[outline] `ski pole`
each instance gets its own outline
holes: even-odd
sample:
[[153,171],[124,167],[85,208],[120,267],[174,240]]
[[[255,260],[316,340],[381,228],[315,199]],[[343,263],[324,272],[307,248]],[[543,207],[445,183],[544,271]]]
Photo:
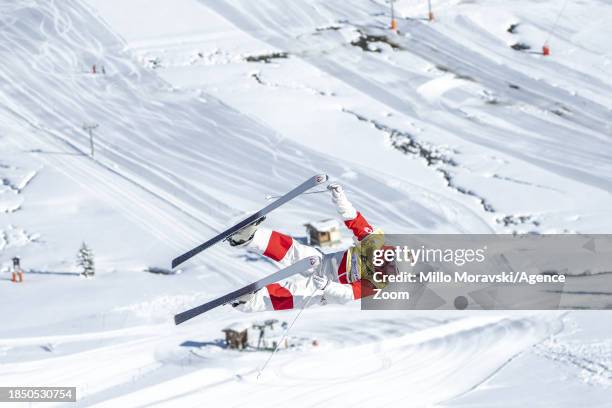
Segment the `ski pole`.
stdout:
[[259,380],[260,376],[276,353],[280,346],[287,336],[288,333],[293,326],[304,310],[308,305],[318,289],[315,286],[315,289],[311,295],[307,298],[302,301],[302,305],[300,310],[295,317],[289,326],[285,330],[281,338],[277,343],[274,349],[271,354],[263,365],[259,370],[256,379]]
[[[328,191],[326,190],[316,190],[318,191],[306,192],[302,193],[302,195],[309,194],[315,194],[324,193]],[[268,195],[264,198],[267,200],[270,200],[282,197],[279,195]]]
[[[310,194],[316,194],[325,193],[329,191],[328,189],[324,190],[320,190],[308,192],[301,193],[301,195]],[[279,198],[282,196],[276,195],[268,195],[264,197],[266,198],[264,199],[269,200]],[[345,190],[345,192],[352,192],[349,190]]]

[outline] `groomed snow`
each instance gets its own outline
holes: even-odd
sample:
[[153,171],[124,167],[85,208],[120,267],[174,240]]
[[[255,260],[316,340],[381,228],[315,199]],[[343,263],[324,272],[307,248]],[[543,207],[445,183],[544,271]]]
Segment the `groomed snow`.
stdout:
[[[612,344],[608,312],[363,312],[357,304],[308,308],[292,329],[292,336],[307,339],[301,347],[279,352],[258,380],[257,373],[268,353],[230,351],[220,347],[223,327],[274,318],[290,322],[296,312],[245,315],[224,307],[175,328],[171,316],[276,270],[274,265],[249,253],[219,245],[188,262],[176,276],[148,273],[147,268],[168,268],[171,259],[267,203],[265,196],[283,193],[321,170],[345,186],[354,205],[374,224],[391,233],[608,233],[612,226],[612,89],[611,4],[597,0],[569,0],[555,27],[561,1],[433,1],[435,22],[426,22],[426,1],[398,0],[399,33],[389,32],[389,7],[384,1],[284,0],[130,0],[35,0],[1,3],[0,130],[0,385],[77,386],[80,406],[136,407],[241,406],[450,406],[455,407],[608,406],[612,376]],[[270,215],[265,225],[303,238],[304,223],[335,215],[327,193],[303,196]],[[94,279],[81,278],[73,260],[82,241],[94,250],[97,270]],[[12,256],[20,256],[26,273],[23,285],[9,282]],[[97,123],[94,159],[83,125]],[[552,49],[549,58],[537,54],[546,40]],[[511,44],[529,44],[530,51],[514,51]]]

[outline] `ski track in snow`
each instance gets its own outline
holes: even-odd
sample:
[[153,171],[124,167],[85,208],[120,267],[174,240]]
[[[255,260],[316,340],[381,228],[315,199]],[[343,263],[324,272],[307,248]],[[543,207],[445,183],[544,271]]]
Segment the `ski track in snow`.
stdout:
[[[374,324],[366,333],[373,336],[359,344],[341,348],[281,352],[258,381],[255,368],[261,364],[267,354],[215,353],[206,355],[201,363],[176,354],[175,361],[164,356],[163,350],[198,332],[198,327],[191,327],[188,332],[162,335],[164,326],[131,329],[99,334],[92,333],[91,338],[109,338],[113,336],[147,336],[68,355],[30,362],[4,365],[0,373],[6,381],[34,383],[52,378],[54,383],[78,383],[84,393],[80,406],[198,406],[204,398],[213,401],[231,401],[230,406],[243,406],[250,401],[260,401],[270,407],[270,393],[276,393],[273,406],[281,406],[292,400],[299,400],[301,406],[313,406],[328,401],[341,406],[366,405],[383,406],[401,402],[422,406],[442,401],[476,386],[517,354],[551,334],[550,322],[536,317],[482,317],[457,319],[418,330],[403,336],[388,337],[378,334],[383,327]],[[39,342],[54,343],[57,349],[63,342],[82,341],[90,337],[85,335],[38,339],[24,339],[20,346]],[[388,393],[370,395],[347,391],[359,378],[377,389],[386,388]],[[168,364],[178,370],[174,378],[154,380]],[[91,361],[100,361],[96,371],[82,378]],[[94,403],[103,395],[114,395],[113,386],[117,387],[118,395],[102,403]],[[350,334],[350,329],[329,340],[343,343],[341,337]],[[122,389],[120,383],[131,378],[132,383],[128,389]],[[290,393],[276,394],[278,389],[295,390]],[[20,344],[0,341],[3,346]],[[346,389],[347,393],[335,393],[338,388]],[[131,359],[124,359],[129,352]]]
[[[480,149],[485,148],[546,172],[556,173],[564,178],[586,183],[609,197],[610,181],[606,172],[598,171],[610,164],[607,145],[610,135],[610,108],[569,92],[542,79],[559,65],[552,62],[537,67],[511,50],[501,53],[499,42],[473,23],[460,16],[440,28],[415,20],[400,20],[400,35],[396,36],[379,29],[385,25],[384,18],[377,24],[364,25],[363,21],[374,13],[368,8],[342,6],[338,3],[316,3],[313,13],[310,3],[286,9],[272,1],[261,7],[237,0],[223,3],[203,2],[251,35],[302,59],[337,80],[417,122],[419,127],[427,130],[427,134],[420,135],[421,140],[433,136],[433,132],[449,135],[448,123],[458,123],[452,130],[452,137],[461,139],[463,143],[477,143]],[[315,52],[310,41],[322,47],[339,38],[332,37],[328,42],[308,35],[309,27],[334,23],[332,17],[346,26],[393,37],[394,41],[420,60],[451,73],[457,78],[497,97],[512,101],[512,106],[496,117],[494,122],[470,106],[458,108],[445,101],[433,103],[433,108],[422,103],[417,92],[413,92],[414,68],[395,64],[389,69],[390,60],[403,51],[390,55],[364,52],[357,58],[346,46],[334,49],[334,53]],[[487,40],[473,42],[486,44],[486,48],[469,49],[468,42],[459,43],[456,39],[466,37]],[[380,81],[379,72],[393,75],[392,91]],[[534,135],[532,129],[548,128],[549,137],[544,134]],[[582,166],[586,160],[599,162],[595,169]],[[533,78],[521,71],[526,66],[534,71]],[[482,186],[467,189],[487,198],[487,193],[477,192]],[[566,110],[561,119],[554,114],[561,108]],[[576,88],[580,75],[570,75]],[[338,61],[360,62],[356,64],[342,64]],[[499,63],[500,58],[506,58],[512,62]],[[515,143],[499,143],[513,138]],[[460,32],[447,32],[449,26]],[[602,89],[610,89],[609,85],[601,83]],[[292,21],[281,24],[270,21]],[[584,81],[586,86],[591,87],[590,81]],[[380,12],[387,10],[381,5]],[[493,209],[499,204],[492,202]]]

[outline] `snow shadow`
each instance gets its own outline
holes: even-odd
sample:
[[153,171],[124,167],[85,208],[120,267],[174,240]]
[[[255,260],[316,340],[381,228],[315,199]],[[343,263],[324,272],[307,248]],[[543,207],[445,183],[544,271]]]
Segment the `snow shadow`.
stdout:
[[202,342],[198,341],[187,340],[180,344],[181,347],[195,348],[199,348],[200,349],[206,347],[212,346],[213,347],[218,347],[224,349],[228,348],[227,347],[225,340],[221,339],[217,339],[213,341],[206,341]]

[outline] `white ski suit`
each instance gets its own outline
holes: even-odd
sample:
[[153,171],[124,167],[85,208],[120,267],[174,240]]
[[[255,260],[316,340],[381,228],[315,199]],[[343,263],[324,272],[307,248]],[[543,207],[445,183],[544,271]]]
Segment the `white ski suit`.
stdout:
[[[295,307],[299,308],[306,297],[314,296],[308,304],[343,303],[373,294],[374,287],[370,280],[361,277],[359,251],[355,251],[355,247],[347,250],[329,254],[324,254],[316,248],[305,245],[284,234],[264,228],[259,228],[246,247],[277,261],[283,268],[309,256],[319,257],[321,261],[316,271],[311,271],[304,276],[299,275],[288,281],[271,284],[252,294],[242,298],[243,303],[235,306],[239,311],[250,312],[291,309]],[[343,216],[345,225],[351,230],[358,241],[362,241],[375,232],[361,214],[355,211],[347,200],[349,207],[348,211],[339,204],[339,211]],[[323,290],[318,290],[312,280],[313,272],[326,277],[329,281]]]

